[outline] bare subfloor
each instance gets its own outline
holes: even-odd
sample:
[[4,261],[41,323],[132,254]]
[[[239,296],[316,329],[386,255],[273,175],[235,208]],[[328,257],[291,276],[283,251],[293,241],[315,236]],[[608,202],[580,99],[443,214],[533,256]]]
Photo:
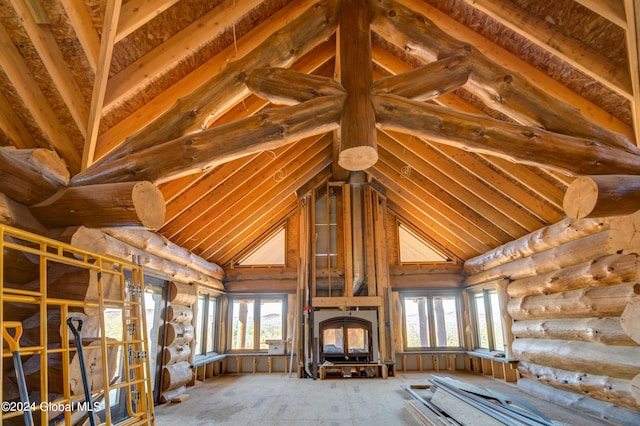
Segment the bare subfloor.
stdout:
[[[185,426],[202,425],[333,425],[337,426],[350,425],[372,426],[377,425],[414,425],[418,424],[405,408],[405,401],[412,398],[401,386],[422,385],[428,384],[429,373],[400,373],[386,380],[375,378],[328,379],[324,380],[300,379],[283,374],[227,375],[212,379],[187,390],[191,398],[181,403],[170,403],[154,407],[157,425]],[[527,400],[553,420],[575,426],[610,425],[605,422],[530,396],[512,385],[486,377],[467,373],[458,373],[452,376],[473,384]],[[449,374],[437,373],[444,376]]]

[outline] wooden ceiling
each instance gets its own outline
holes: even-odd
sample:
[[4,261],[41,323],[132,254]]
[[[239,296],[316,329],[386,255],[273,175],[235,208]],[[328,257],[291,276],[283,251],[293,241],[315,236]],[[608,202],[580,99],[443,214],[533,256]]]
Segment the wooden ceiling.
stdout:
[[[277,112],[280,108],[252,93],[245,82],[252,69],[277,66],[330,80],[339,78],[341,59],[338,25],[341,16],[349,16],[338,0],[129,0],[0,0],[0,146],[54,148],[67,164],[78,185],[87,183],[79,178],[99,166],[127,170],[128,160],[139,154],[154,157],[162,144],[177,141],[197,147],[201,137],[222,139],[204,162],[166,174],[159,159],[153,179],[166,198],[167,218],[159,233],[213,262],[223,265],[295,210],[297,203],[296,191],[327,179],[346,180],[347,174],[337,163],[339,144],[335,125],[279,138],[277,125],[246,135],[247,118],[266,108]],[[634,162],[640,126],[640,76],[638,70],[638,31],[640,11],[633,0],[370,0],[371,59],[367,66],[381,91],[389,90],[383,79],[415,70],[430,89],[404,104],[412,108],[409,113],[385,118],[381,111],[391,108],[385,99],[377,107],[377,162],[365,172],[386,190],[389,208],[463,261],[563,218],[562,195],[576,175],[590,173],[574,164],[583,161],[594,166],[594,173],[612,173],[616,166],[599,169],[600,143],[632,155],[630,170],[640,166]],[[451,71],[463,71],[464,79],[452,82],[438,76]],[[519,136],[537,141],[534,149],[513,142]],[[576,139],[583,143],[575,156],[567,148]],[[235,148],[250,139],[251,149]]]

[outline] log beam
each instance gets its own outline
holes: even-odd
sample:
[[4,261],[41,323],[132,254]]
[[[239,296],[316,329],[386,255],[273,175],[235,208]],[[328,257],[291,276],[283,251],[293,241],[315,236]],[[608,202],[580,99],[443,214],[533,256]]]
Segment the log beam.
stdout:
[[626,283],[611,286],[587,288],[544,296],[529,296],[522,298],[511,299],[508,305],[508,311],[515,320],[521,320],[549,318],[567,318],[620,316],[633,297],[640,293],[640,284],[634,283]]
[[613,378],[606,375],[597,375],[571,371],[539,365],[532,363],[520,362],[517,369],[524,378],[540,382],[553,387],[577,393],[601,400],[629,407],[638,410],[640,406],[633,396],[630,390],[630,381],[626,379]]
[[455,90],[464,85],[468,80],[471,70],[469,57],[465,55],[455,55],[400,74],[380,78],[371,85],[371,93],[378,94],[387,93],[418,101],[428,101]]
[[339,20],[339,63],[340,81],[348,94],[345,104],[340,130],[340,151],[338,161],[339,166],[350,171],[366,170],[377,162],[378,158],[374,111],[369,100],[369,89],[373,81],[370,26],[371,18],[371,12],[368,1],[354,0],[343,0],[341,6],[341,12]]
[[627,255],[613,254],[564,268],[519,279],[511,282],[508,288],[509,295],[515,298],[533,295],[542,295],[590,287],[604,286],[637,280],[637,271],[638,265],[637,256],[633,254]]
[[253,69],[247,76],[246,83],[250,91],[258,96],[267,100],[274,104],[291,106],[303,102],[319,97],[326,96],[346,96],[345,90],[339,83],[332,79],[320,76],[311,75],[293,70],[282,68],[270,68],[269,67]]
[[532,339],[515,339],[513,346],[514,353],[518,360],[570,371],[580,371],[588,374],[601,375],[629,380],[640,373],[640,347],[622,346],[612,346],[595,343],[566,340]]
[[116,226],[135,226],[153,229],[159,228],[164,224],[166,209],[164,198],[160,190],[152,183],[145,181],[138,181],[65,188],[52,197],[40,203],[29,208],[34,217],[43,224],[50,227],[61,227],[83,225],[91,227]]
[[623,328],[619,317],[605,317],[601,318],[589,317],[583,318],[569,318],[547,319],[540,320],[536,319],[530,320],[515,321],[512,327],[512,331],[515,337],[520,338],[554,339],[559,340],[572,340],[590,342],[621,346],[637,346],[633,339],[629,337]]
[[224,270],[216,264],[209,262],[186,249],[172,242],[157,232],[142,229],[122,228],[102,228],[102,231],[118,240],[156,256],[169,260],[185,267],[199,272],[212,277],[218,280],[223,280],[225,276]]
[[[64,163],[55,152],[43,149],[29,150],[21,150],[2,148],[0,152],[0,191],[12,199],[25,205],[32,205],[45,200],[54,195],[59,189],[65,187],[69,180],[69,173]],[[25,156],[24,151],[30,152],[31,156]]]
[[71,186],[89,185],[100,182],[120,182],[144,179],[159,184],[182,176],[205,171],[225,162],[259,152],[277,148],[306,137],[322,134],[337,128],[342,114],[343,96],[327,96],[317,98],[289,107],[269,109],[247,118],[214,128],[178,138],[171,141],[116,158],[104,158],[71,179]]
[[464,271],[466,275],[472,275],[530,256],[535,253],[543,252],[552,248],[608,229],[610,224],[605,220],[586,219],[580,220],[564,219],[556,223],[540,229],[496,248],[481,255],[468,260],[464,264]]
[[640,150],[633,151],[607,145],[597,140],[560,134],[534,127],[517,125],[486,117],[459,112],[440,106],[410,100],[393,95],[377,94],[371,96],[378,127],[384,130],[392,130],[407,133],[414,136],[457,147],[473,152],[497,156],[517,163],[550,169],[573,175],[607,174],[640,174]]
[[188,283],[196,283],[217,290],[224,290],[222,282],[214,277],[207,275],[184,266],[167,259],[149,253],[114,238],[98,229],[84,227],[80,227],[72,234],[70,243],[74,246],[96,253],[130,261],[134,255],[139,259],[142,266],[151,270],[158,272],[170,279],[181,282]]
[[599,175],[595,176],[582,176],[573,181],[566,190],[563,202],[563,209],[570,218],[591,218],[615,216],[631,214],[640,209],[640,177],[631,175]]

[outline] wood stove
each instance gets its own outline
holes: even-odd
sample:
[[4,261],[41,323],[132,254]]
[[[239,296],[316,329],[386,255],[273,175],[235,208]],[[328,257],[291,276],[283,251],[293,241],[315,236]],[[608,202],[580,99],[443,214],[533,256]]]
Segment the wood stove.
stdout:
[[360,317],[348,315],[335,316],[319,322],[318,327],[319,359],[320,363],[328,362],[336,364],[343,363],[369,363],[376,362],[374,358],[374,349],[373,328],[372,321]]

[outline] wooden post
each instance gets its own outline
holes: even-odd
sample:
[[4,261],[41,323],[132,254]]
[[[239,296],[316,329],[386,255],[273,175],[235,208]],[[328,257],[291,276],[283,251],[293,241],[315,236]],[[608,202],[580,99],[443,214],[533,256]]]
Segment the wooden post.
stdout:
[[377,163],[378,157],[376,135],[376,121],[374,111],[369,98],[369,88],[373,81],[370,28],[371,16],[368,1],[354,0],[344,0],[341,5],[339,35],[339,60],[340,80],[347,93],[341,124],[341,149],[338,162],[342,168],[353,171],[365,170]]

